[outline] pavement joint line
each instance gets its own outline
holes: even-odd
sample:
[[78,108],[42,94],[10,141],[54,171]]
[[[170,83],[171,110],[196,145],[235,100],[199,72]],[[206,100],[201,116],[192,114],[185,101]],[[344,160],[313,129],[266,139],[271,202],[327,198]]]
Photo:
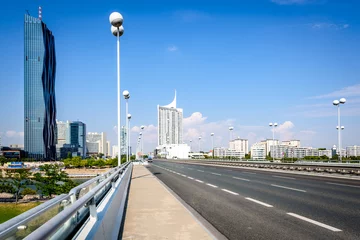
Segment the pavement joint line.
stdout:
[[211,174],[221,176],[223,174],[215,173],[211,172]]
[[339,232],[343,230],[341,230],[336,228],[325,224],[311,219],[305,217],[294,213],[286,213],[289,215],[294,217],[308,222],[316,225],[327,229],[335,232]]
[[238,193],[230,191],[231,190],[224,189],[220,189],[231,194],[236,195],[240,195]]
[[243,173],[252,174],[256,175],[255,174],[257,173],[249,172],[244,171]]
[[194,178],[188,176],[187,178],[188,178],[193,180]]
[[248,198],[250,197],[246,198],[244,199],[246,199],[254,202],[267,207],[274,207],[272,205],[259,201],[252,198]]
[[360,186],[351,185],[345,184],[335,183],[329,182],[325,182],[328,184],[342,186],[352,187],[356,188],[360,188]]
[[196,179],[194,180],[201,183],[205,183],[203,181]]
[[295,178],[290,177],[286,177],[282,176],[272,175],[272,177],[279,178],[289,179],[296,180]]
[[247,179],[236,177],[232,177],[235,179],[246,181],[250,181],[251,180]]
[[273,184],[270,185],[276,187],[280,188],[287,189],[300,192],[306,192],[308,191],[304,190],[288,187],[279,185]]
[[205,172],[202,170],[197,170],[197,171],[201,172]]
[[210,186],[214,188],[218,188],[218,186],[211,184],[207,183],[206,185]]

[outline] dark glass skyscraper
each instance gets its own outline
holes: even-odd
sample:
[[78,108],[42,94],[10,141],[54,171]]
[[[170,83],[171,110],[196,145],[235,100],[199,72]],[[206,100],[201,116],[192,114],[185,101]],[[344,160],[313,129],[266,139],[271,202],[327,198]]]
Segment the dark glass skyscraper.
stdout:
[[43,158],[51,160],[56,158],[56,112],[55,89],[56,62],[55,49],[55,41],[52,33],[43,22],[39,19],[26,14],[24,20],[24,144],[24,148],[28,153],[30,157],[41,159]]

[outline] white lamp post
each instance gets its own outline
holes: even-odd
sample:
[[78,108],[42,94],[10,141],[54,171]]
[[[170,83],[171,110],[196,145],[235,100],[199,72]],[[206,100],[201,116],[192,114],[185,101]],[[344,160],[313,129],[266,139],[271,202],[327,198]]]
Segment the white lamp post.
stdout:
[[201,144],[201,136],[197,139],[199,139],[199,160],[200,158]]
[[[141,145],[142,159],[143,161],[144,159],[144,155],[143,151],[144,143],[144,137],[142,137]],[[143,125],[140,127],[142,131],[143,130],[144,130],[145,127]]]
[[109,20],[111,25],[111,31],[113,35],[117,37],[117,91],[118,95],[117,99],[118,111],[117,113],[118,117],[118,123],[117,127],[118,131],[118,147],[119,151],[118,158],[118,166],[122,165],[121,164],[120,147],[120,36],[122,36],[124,32],[124,29],[122,25],[123,21],[123,18],[121,14],[117,12],[112,12],[109,18]]
[[232,158],[232,154],[231,150],[230,143],[232,139],[232,131],[234,128],[233,127],[229,127],[229,132],[230,132],[229,136],[230,134],[229,144],[230,158],[231,159]]
[[141,155],[142,158],[142,148],[141,150],[142,143],[141,145],[142,139],[142,132],[140,132],[139,135],[139,151]]
[[123,95],[126,101],[126,137],[127,135],[126,144],[126,160],[128,163],[129,159],[129,143],[128,141],[129,137],[128,139],[129,129],[129,120],[127,116],[128,116],[128,100],[130,97],[129,91],[125,90],[124,92],[123,90]]
[[[341,130],[345,129],[343,128],[345,127],[341,126],[340,120],[340,106],[341,104],[345,104],[346,100],[345,98],[341,98],[340,100],[334,100],[333,103],[334,106],[337,106],[338,110],[338,123],[337,127],[338,133],[338,141],[339,157],[339,162],[343,161],[342,160],[342,156],[341,149],[342,151],[341,144]],[[339,128],[340,125],[341,127]]]
[[211,133],[212,145],[212,157],[214,160],[214,144],[213,139],[214,133]]
[[190,152],[192,152],[192,140],[190,140]]
[[128,143],[127,147],[128,151],[128,159],[127,159],[129,162],[130,158],[130,147],[131,149],[130,144],[131,146],[130,142],[131,138],[130,137],[131,133],[130,132],[130,126],[131,114],[127,114],[128,126],[128,136],[127,134],[128,139]]
[[274,160],[274,154],[275,156],[274,151],[275,153],[274,145],[274,141],[275,137],[274,132],[275,134],[275,128],[279,125],[276,123],[269,123],[269,126],[272,127],[273,136],[273,140],[272,144],[273,148],[273,155],[272,153],[273,157],[273,162]]

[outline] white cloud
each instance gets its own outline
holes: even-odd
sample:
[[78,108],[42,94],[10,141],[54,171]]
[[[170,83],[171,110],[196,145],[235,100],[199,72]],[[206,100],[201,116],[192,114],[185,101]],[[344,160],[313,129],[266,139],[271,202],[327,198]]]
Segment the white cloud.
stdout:
[[11,144],[23,144],[24,140],[24,132],[20,131],[21,132],[18,132],[14,130],[7,130],[9,131],[0,132],[1,140],[1,145],[6,146],[10,145]]
[[349,28],[351,26],[348,24],[337,24],[325,22],[321,22],[317,23],[314,23],[309,25],[314,29],[329,29],[340,30]]
[[24,136],[24,132],[18,132],[11,130],[7,131],[6,131],[5,135],[7,136],[5,137],[11,138],[18,137],[22,137]]
[[174,52],[178,50],[178,47],[174,45],[170,46],[166,49],[170,52]]
[[294,138],[294,132],[291,130],[293,129],[295,125],[290,121],[286,121],[282,124],[281,124],[277,127],[275,129],[276,138],[280,140],[289,140]]
[[327,94],[318,95],[318,96],[311,97],[311,99],[315,99],[332,98],[351,97],[356,96],[360,96],[360,84],[356,84],[351,86],[345,87],[339,90],[337,90]]

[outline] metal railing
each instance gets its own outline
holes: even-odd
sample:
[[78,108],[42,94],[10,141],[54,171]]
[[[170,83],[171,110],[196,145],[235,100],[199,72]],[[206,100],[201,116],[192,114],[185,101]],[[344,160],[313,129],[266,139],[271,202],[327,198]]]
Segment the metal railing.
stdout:
[[0,239],[49,239],[64,239],[72,235],[89,217],[94,215],[96,211],[96,207],[110,190],[114,187],[114,183],[126,173],[132,166],[130,161],[105,173],[87,181],[74,188],[67,194],[62,194],[0,225]]

